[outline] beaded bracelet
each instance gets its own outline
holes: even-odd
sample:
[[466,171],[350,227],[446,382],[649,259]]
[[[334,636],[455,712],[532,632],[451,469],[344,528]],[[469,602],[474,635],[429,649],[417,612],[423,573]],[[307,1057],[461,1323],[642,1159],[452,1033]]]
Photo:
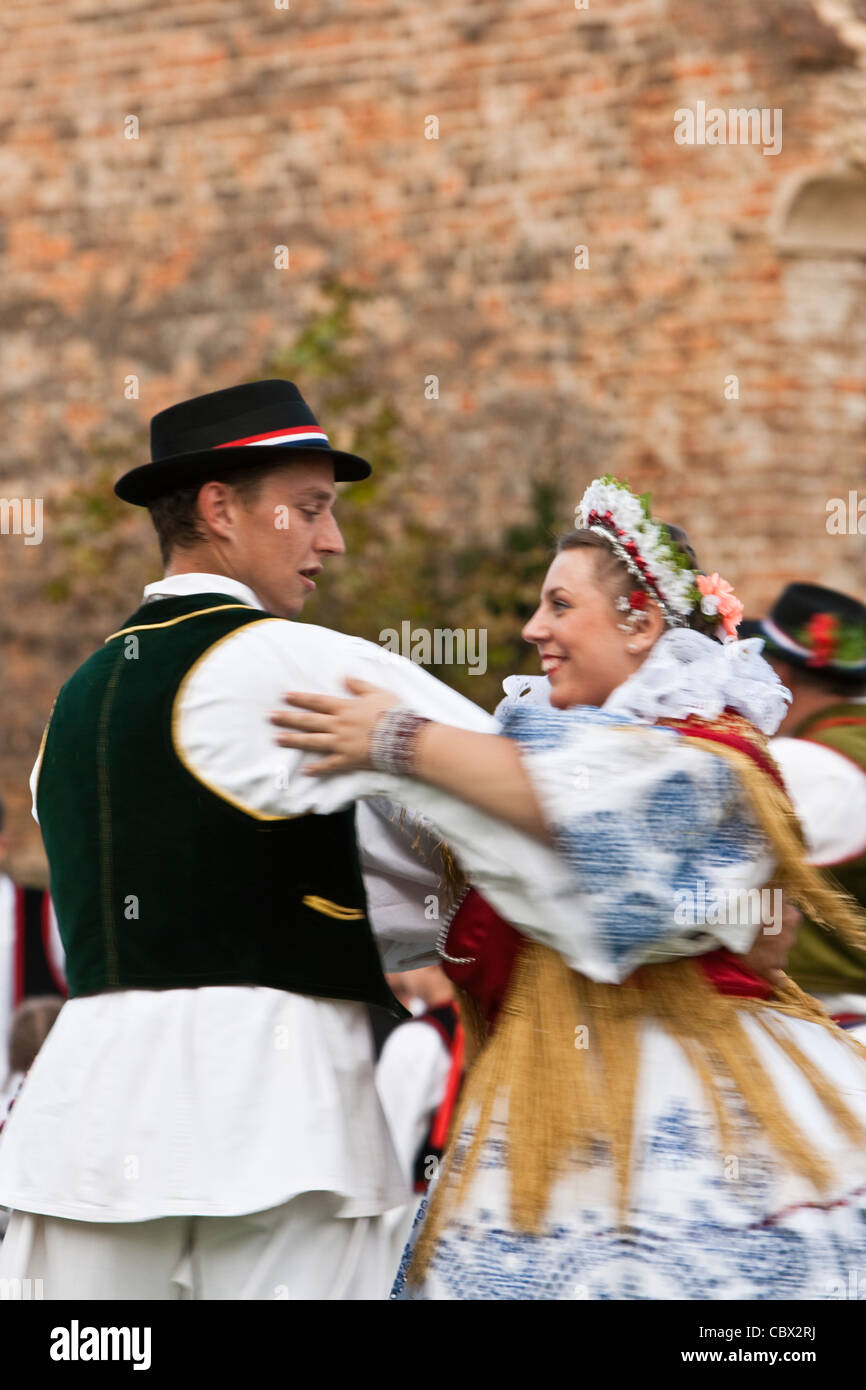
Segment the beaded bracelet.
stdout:
[[430,720],[402,707],[384,711],[375,724],[370,741],[369,756],[372,767],[376,770],[397,775],[405,775],[412,771],[416,742],[421,726],[430,722]]

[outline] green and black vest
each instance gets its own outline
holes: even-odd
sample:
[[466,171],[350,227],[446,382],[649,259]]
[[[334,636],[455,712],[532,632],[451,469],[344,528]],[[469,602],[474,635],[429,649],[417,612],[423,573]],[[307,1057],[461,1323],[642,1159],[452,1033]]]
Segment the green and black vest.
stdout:
[[[787,971],[802,988],[821,993],[866,993],[866,952],[847,944],[834,934],[805,918],[798,932],[797,942],[789,957]],[[807,739],[831,748],[847,757],[866,772],[866,706],[861,703],[841,703],[822,710],[807,718],[796,730],[793,736]],[[866,908],[866,850],[855,857],[826,868],[834,881],[843,887]]]
[[309,995],[379,1004],[405,1017],[386,984],[369,922],[355,834],[354,807],[329,815],[265,816],[236,806],[202,783],[183,763],[172,740],[175,702],[182,679],[210,648],[246,624],[274,620],[274,616],[218,593],[155,600],[140,607],[60,689],[44,738],[36,804],[51,871],[51,891],[65,952],[70,997],[122,989],[169,989],[217,985],[259,985]]

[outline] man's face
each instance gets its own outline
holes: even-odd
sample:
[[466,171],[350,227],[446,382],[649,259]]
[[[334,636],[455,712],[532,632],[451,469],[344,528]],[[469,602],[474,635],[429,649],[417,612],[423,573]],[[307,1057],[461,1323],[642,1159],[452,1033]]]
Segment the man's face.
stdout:
[[345,545],[331,510],[336,499],[332,462],[327,459],[299,459],[265,477],[256,500],[244,499],[224,484],[208,483],[200,493],[199,504],[211,532],[211,546],[225,566],[225,572],[251,587],[267,610],[291,619],[300,613],[307,597],[315,590],[314,576],[321,570],[325,555],[345,553]]

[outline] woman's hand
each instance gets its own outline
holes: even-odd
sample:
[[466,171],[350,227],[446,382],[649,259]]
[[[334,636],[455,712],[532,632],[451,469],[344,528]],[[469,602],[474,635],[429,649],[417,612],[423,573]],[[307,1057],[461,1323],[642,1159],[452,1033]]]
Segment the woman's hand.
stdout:
[[344,698],[287,691],[284,698],[293,708],[289,711],[272,711],[269,717],[272,723],[287,731],[276,734],[276,742],[282,746],[327,754],[322,760],[306,767],[303,771],[310,775],[322,775],[371,767],[369,749],[373,728],[384,711],[399,704],[397,697],[387,690],[354,678],[347,678],[345,683],[353,698]]

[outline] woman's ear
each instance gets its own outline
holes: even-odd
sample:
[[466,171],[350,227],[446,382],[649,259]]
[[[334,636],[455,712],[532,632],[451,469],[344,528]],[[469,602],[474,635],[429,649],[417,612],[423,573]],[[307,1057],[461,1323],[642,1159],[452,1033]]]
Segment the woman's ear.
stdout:
[[659,605],[651,602],[640,615],[639,621],[635,626],[630,642],[630,650],[636,653],[645,653],[649,651],[664,631],[665,625],[663,613]]

